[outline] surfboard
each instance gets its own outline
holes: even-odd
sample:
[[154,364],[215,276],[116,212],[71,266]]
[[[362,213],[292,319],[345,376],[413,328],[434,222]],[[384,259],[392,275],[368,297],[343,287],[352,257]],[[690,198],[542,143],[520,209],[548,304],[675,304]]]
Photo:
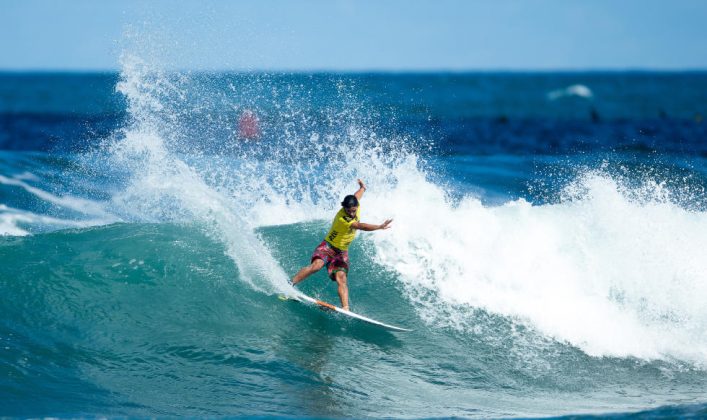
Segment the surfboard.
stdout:
[[285,300],[293,300],[316,306],[322,309],[339,313],[343,315],[366,323],[386,330],[400,332],[409,332],[413,330],[388,324],[363,316],[326,302],[311,297],[300,292],[293,296],[280,296],[280,299]]

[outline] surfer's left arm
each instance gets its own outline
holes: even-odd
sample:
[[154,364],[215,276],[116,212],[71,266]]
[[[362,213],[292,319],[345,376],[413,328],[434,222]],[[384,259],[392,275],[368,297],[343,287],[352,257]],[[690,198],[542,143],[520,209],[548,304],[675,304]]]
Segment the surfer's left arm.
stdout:
[[392,219],[387,219],[384,223],[377,225],[359,222],[353,222],[351,225],[352,228],[364,231],[371,231],[389,229]]
[[365,184],[364,183],[361,179],[357,179],[358,185],[359,183],[359,187],[358,191],[353,195],[357,198],[356,199],[360,201],[364,192],[365,192],[366,188]]

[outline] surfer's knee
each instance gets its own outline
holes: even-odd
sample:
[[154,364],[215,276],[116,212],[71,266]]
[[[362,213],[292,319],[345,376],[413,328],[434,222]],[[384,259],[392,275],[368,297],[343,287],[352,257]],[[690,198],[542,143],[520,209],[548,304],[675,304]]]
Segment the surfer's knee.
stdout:
[[319,271],[325,264],[323,260],[321,259],[315,259],[310,265],[310,270],[313,272]]
[[335,273],[335,281],[338,283],[342,285],[346,285],[347,281],[347,277],[345,272],[343,271],[339,271]]

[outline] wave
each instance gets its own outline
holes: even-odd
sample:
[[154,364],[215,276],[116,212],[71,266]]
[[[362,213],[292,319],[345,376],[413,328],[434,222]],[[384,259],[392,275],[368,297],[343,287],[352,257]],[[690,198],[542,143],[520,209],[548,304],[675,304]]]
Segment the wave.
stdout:
[[[492,207],[468,192],[454,199],[443,181],[436,180],[423,156],[430,145],[421,139],[379,135],[357,107],[344,107],[356,101],[343,92],[334,107],[298,103],[278,117],[281,134],[266,133],[260,142],[234,142],[223,155],[200,152],[200,139],[190,135],[201,130],[208,135],[207,125],[227,126],[232,120],[209,120],[205,126],[185,127],[178,122],[213,96],[220,105],[222,91],[182,74],[165,73],[137,57],[125,55],[118,89],[126,98],[131,119],[83,161],[85,174],[106,172],[112,179],[108,201],[101,201],[51,194],[29,183],[38,181],[29,174],[0,178],[5,186],[24,190],[46,202],[100,219],[63,224],[60,219],[42,219],[59,227],[78,227],[120,220],[141,223],[194,223],[220,245],[239,271],[238,279],[253,290],[271,294],[288,290],[287,278],[306,261],[319,236],[291,245],[302,251],[294,261],[278,259],[277,238],[264,238],[262,227],[308,223],[327,224],[342,196],[355,190],[355,178],[365,178],[370,188],[363,200],[365,220],[373,223],[393,217],[391,231],[360,235],[372,254],[368,263],[393,273],[394,283],[403,289],[408,304],[428,325],[449,328],[463,334],[479,333],[478,319],[489,314],[533,331],[539,339],[568,344],[591,356],[684,362],[703,368],[707,360],[707,341],[698,333],[707,327],[707,314],[699,300],[705,291],[707,267],[699,252],[707,245],[707,218],[699,206],[691,211],[665,185],[648,182],[635,187],[601,170],[582,173],[562,191],[560,201],[539,205],[515,198]],[[5,233],[20,235],[28,232],[17,224],[32,214],[4,208]],[[312,108],[328,108],[328,113],[313,119]]]
[[[513,198],[492,207],[468,191],[454,197],[423,158],[430,143],[400,135],[380,136],[355,99],[342,92],[339,104],[315,118],[315,106],[299,99],[275,118],[282,133],[265,132],[260,142],[232,141],[226,154],[204,154],[192,134],[200,130],[207,135],[212,124],[223,130],[236,120],[210,120],[204,125],[184,127],[182,117],[199,111],[208,97],[223,101],[221,89],[182,74],[164,72],[137,57],[125,55],[118,91],[126,97],[131,120],[105,141],[101,149],[83,158],[84,172],[110,178],[110,197],[103,201],[50,193],[31,184],[38,182],[31,174],[0,177],[6,188],[19,188],[47,203],[89,216],[62,224],[62,218],[38,220],[28,212],[4,209],[5,233],[21,235],[29,232],[18,225],[27,218],[59,227],[76,227],[110,223],[118,220],[142,223],[194,223],[221,245],[239,270],[239,280],[252,289],[269,294],[288,290],[287,278],[308,258],[300,256],[297,264],[287,266],[260,230],[264,227],[315,222],[327,224],[342,196],[355,190],[355,178],[364,178],[370,187],[363,200],[365,221],[375,223],[393,217],[392,230],[361,235],[373,254],[372,262],[389,271],[423,321],[466,333],[473,332],[478,311],[501,317],[533,330],[540,337],[577,347],[588,355],[684,362],[704,369],[707,358],[707,339],[696,333],[707,328],[707,314],[697,297],[704,296],[707,268],[701,255],[707,233],[705,212],[698,206],[692,210],[685,206],[685,194],[648,180],[641,185],[631,185],[604,171],[586,171],[567,186],[557,202],[539,205]],[[308,253],[320,238],[294,245]]]
[[[372,244],[378,264],[395,273],[409,300],[425,320],[462,330],[473,328],[463,316],[481,310],[504,317],[534,329],[540,336],[575,346],[590,355],[687,362],[704,368],[707,358],[707,340],[695,332],[707,329],[707,314],[698,297],[705,294],[707,268],[700,252],[707,244],[707,218],[702,210],[688,210],[669,198],[665,185],[630,186],[606,173],[585,173],[564,189],[560,202],[537,206],[520,199],[489,207],[471,194],[454,201],[445,187],[433,181],[422,155],[427,143],[402,136],[379,136],[374,129],[366,128],[360,107],[337,106],[328,112],[328,126],[313,122],[306,101],[279,114],[282,134],[265,136],[260,142],[234,142],[225,156],[201,154],[197,148],[188,156],[180,151],[199,141],[185,135],[179,119],[204,104],[186,97],[212,98],[214,88],[180,74],[166,74],[135,56],[123,56],[123,70],[118,90],[126,96],[132,121],[119,131],[107,146],[107,163],[127,174],[122,189],[111,198],[113,210],[127,220],[198,222],[209,235],[222,244],[250,288],[269,293],[286,290],[291,268],[286,271],[256,229],[265,226],[328,220],[342,196],[355,190],[355,178],[365,178],[370,188],[363,200],[365,221],[375,222],[394,217],[392,230],[363,236]],[[342,104],[354,104],[356,100],[342,94]],[[229,124],[226,120],[208,124]]]

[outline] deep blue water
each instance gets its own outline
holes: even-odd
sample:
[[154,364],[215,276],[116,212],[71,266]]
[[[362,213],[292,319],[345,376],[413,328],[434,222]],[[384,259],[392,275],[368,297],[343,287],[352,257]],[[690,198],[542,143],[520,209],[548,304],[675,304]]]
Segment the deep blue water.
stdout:
[[[119,74],[0,73],[0,404],[0,417],[141,416],[447,417],[488,418],[592,415],[604,418],[699,418],[707,416],[707,214],[707,72],[361,74],[169,73],[128,55]],[[394,217],[392,230],[360,234],[351,249],[350,291],[353,311],[415,330],[404,334],[384,332],[277,297],[323,237],[343,195],[354,192],[359,177],[369,184],[362,203],[362,220],[373,223]],[[336,287],[321,272],[301,284],[303,292],[337,303]]]

